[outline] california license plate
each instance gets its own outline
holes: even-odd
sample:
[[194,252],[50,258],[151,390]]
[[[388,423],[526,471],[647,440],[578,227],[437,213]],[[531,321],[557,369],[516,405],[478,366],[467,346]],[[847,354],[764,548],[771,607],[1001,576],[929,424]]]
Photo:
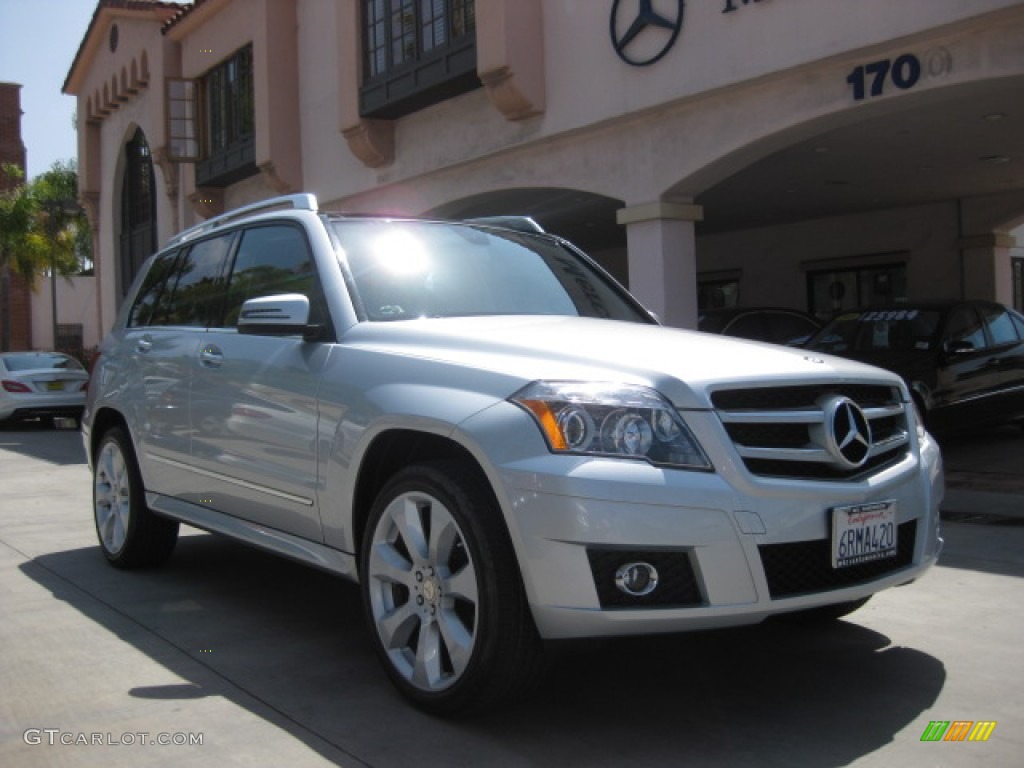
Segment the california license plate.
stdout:
[[50,381],[46,383],[46,387],[48,391],[64,391],[64,381]]
[[832,513],[832,566],[836,569],[897,556],[896,501],[884,501],[867,504],[833,508]]

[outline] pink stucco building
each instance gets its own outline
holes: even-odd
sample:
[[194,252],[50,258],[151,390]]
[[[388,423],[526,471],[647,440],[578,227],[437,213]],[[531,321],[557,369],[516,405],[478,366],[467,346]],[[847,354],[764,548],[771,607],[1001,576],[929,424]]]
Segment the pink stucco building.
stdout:
[[1024,220],[1024,4],[1018,0],[719,0],[685,4],[675,0],[201,0],[188,5],[142,0],[100,0],[63,87],[78,98],[80,191],[95,228],[100,327],[108,327],[142,259],[176,230],[234,206],[284,192],[310,191],[331,209],[449,216],[525,213],[588,250],[670,325],[692,326],[702,305],[781,304],[824,314],[873,300],[971,295],[1020,304],[1021,249],[1015,235]]

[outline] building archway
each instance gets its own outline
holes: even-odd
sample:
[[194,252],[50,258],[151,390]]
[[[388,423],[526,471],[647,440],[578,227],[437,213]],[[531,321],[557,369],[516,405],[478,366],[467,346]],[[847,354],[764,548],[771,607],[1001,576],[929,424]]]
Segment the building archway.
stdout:
[[123,148],[120,216],[118,272],[119,299],[124,297],[143,263],[156,250],[157,238],[156,201],[154,172],[151,152],[142,129],[138,127]]

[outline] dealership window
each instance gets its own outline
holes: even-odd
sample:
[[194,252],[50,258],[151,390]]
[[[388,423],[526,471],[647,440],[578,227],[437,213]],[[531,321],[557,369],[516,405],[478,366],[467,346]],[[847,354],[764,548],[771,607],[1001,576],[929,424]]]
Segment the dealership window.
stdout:
[[475,12],[474,0],[363,0],[364,78],[360,94],[361,114],[366,117],[392,119],[481,86],[476,71]]
[[733,277],[719,279],[698,279],[698,310],[707,310],[729,308],[738,306],[739,294],[739,277]]
[[838,312],[851,308],[895,304],[907,302],[907,265],[894,263],[868,266],[818,270],[809,272],[807,276],[808,304],[811,313],[822,319],[829,319]]
[[1015,258],[1011,260],[1013,280],[1013,306],[1019,311],[1024,311],[1024,258]]
[[202,132],[200,158],[196,168],[196,181],[199,186],[226,186],[256,173],[255,163],[253,54],[251,45],[247,45],[205,74],[199,82]]

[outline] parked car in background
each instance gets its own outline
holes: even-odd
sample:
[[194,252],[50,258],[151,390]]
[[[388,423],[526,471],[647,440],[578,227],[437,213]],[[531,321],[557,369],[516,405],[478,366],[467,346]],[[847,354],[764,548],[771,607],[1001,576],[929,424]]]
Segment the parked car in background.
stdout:
[[822,323],[813,316],[798,310],[781,307],[756,307],[703,310],[698,315],[698,330],[706,332],[793,346],[798,346],[805,342],[822,327]]
[[39,418],[68,417],[80,420],[85,403],[86,387],[89,376],[81,364],[71,356],[56,352],[9,352],[0,354],[0,421]]
[[878,591],[915,580],[938,558],[942,467],[938,446],[916,421],[905,384],[895,374],[845,359],[660,326],[629,293],[572,243],[530,227],[331,214],[319,210],[315,196],[299,194],[257,203],[209,220],[175,238],[140,271],[95,365],[82,432],[93,477],[93,517],[102,554],[116,568],[152,567],[172,555],[180,522],[216,532],[359,582],[373,648],[394,685],[416,705],[435,714],[476,711],[521,693],[543,673],[544,640],[672,632],[749,624],[787,613],[827,622],[857,609]]
[[808,349],[839,355],[885,368],[900,374],[908,385],[929,429],[938,432],[986,424],[1007,423],[1024,419],[1024,316],[998,303],[974,300],[907,304],[847,311],[836,317],[806,344]]

